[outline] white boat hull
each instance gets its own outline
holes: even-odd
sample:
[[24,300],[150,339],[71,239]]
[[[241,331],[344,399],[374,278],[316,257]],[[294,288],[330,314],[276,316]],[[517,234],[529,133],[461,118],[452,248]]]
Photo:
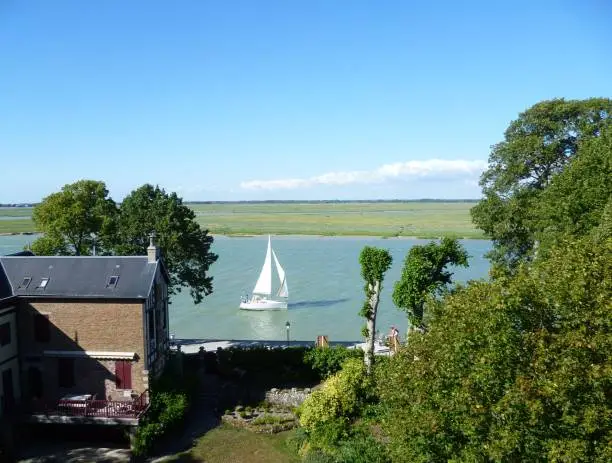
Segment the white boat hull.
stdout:
[[282,310],[288,308],[288,301],[278,301],[266,299],[260,299],[244,301],[240,303],[240,309],[245,310],[259,311],[272,310]]

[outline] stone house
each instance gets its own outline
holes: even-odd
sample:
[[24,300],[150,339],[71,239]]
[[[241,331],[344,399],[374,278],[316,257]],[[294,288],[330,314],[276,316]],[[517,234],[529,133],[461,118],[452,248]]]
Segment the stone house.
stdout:
[[0,298],[0,316],[10,320],[12,346],[9,352],[14,385],[13,395],[15,404],[21,397],[21,416],[35,422],[87,422],[135,425],[148,406],[149,383],[161,373],[167,360],[169,332],[168,315],[168,275],[152,238],[146,256],[36,256],[30,253],[0,257],[0,292],[4,281],[5,299]]

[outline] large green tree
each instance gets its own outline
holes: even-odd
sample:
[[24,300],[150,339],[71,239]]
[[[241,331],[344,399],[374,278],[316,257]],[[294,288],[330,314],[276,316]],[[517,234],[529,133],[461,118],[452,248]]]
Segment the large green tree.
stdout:
[[194,211],[183,203],[182,199],[174,193],[169,194],[159,187],[146,184],[132,192],[122,201],[113,232],[107,238],[111,245],[113,252],[119,255],[144,255],[149,244],[149,235],[155,232],[157,243],[163,253],[162,257],[170,275],[170,292],[175,293],[182,287],[188,288],[195,303],[200,303],[204,296],[212,292],[212,278],[209,274],[209,268],[217,259],[217,255],[210,251],[214,238],[197,223]]
[[364,355],[364,361],[368,375],[371,372],[374,359],[374,344],[375,338],[376,320],[384,276],[392,264],[392,257],[388,250],[378,248],[369,246],[365,246],[360,253],[359,260],[361,267],[361,275],[365,282],[364,290],[365,290],[366,299],[360,313],[366,320],[366,325],[364,331],[366,335],[366,349]]
[[492,282],[475,282],[447,297],[436,309],[427,334],[416,333],[410,344],[392,359],[380,382],[381,399],[391,414],[382,422],[394,461],[429,462],[463,461],[612,462],[612,396],[612,243],[608,225],[602,224],[600,232],[575,240],[559,240],[543,260],[541,256],[529,265],[520,265],[513,276],[501,276]]
[[102,251],[106,244],[100,237],[108,235],[116,213],[116,206],[113,200],[108,197],[109,193],[104,182],[91,180],[81,180],[74,183],[65,185],[60,192],[54,193],[44,198],[42,202],[33,209],[33,220],[37,228],[44,235],[32,242],[32,250],[38,255],[88,255],[92,253],[94,244]]
[[[540,230],[539,214],[541,207],[542,193],[579,153],[581,145],[589,140],[600,136],[605,127],[609,126],[612,120],[612,100],[604,98],[594,98],[585,100],[573,100],[555,99],[538,103],[522,113],[510,125],[504,135],[504,140],[492,147],[488,169],[483,173],[480,182],[485,197],[472,210],[473,221],[493,240],[494,248],[490,255],[493,262],[502,268],[513,269],[521,262],[532,258],[536,246],[537,234]],[[547,207],[556,208],[554,197],[552,201]]]
[[433,241],[425,245],[419,245],[411,247],[406,257],[400,279],[395,283],[392,297],[396,306],[407,313],[410,324],[410,329],[416,328],[424,330],[424,316],[425,304],[428,297],[437,295],[446,290],[452,281],[452,272],[446,269],[450,265],[467,267],[468,263],[468,254],[460,243],[455,239],[444,237],[439,244]]
[[536,228],[535,237],[545,246],[554,243],[558,237],[567,235],[577,237],[587,234],[602,223],[605,208],[612,200],[612,124],[601,130],[600,136],[583,141],[578,153],[562,172],[552,179],[548,187],[543,191],[537,204],[535,218]]

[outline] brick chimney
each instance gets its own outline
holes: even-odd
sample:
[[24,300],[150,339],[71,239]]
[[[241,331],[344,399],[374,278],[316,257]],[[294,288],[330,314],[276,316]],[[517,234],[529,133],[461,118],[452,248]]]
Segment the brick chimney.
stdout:
[[160,253],[158,247],[156,247],[155,242],[155,234],[154,232],[149,235],[150,241],[149,247],[147,248],[147,252],[148,262],[151,263],[156,263],[159,258]]

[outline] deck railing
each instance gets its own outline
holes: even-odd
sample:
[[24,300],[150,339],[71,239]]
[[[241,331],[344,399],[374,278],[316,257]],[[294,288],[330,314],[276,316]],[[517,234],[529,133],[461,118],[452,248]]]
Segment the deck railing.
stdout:
[[149,404],[149,394],[147,389],[139,396],[132,400],[123,401],[103,400],[66,400],[62,399],[53,401],[36,401],[31,403],[30,414],[38,414],[81,417],[106,418],[139,418],[147,411]]

